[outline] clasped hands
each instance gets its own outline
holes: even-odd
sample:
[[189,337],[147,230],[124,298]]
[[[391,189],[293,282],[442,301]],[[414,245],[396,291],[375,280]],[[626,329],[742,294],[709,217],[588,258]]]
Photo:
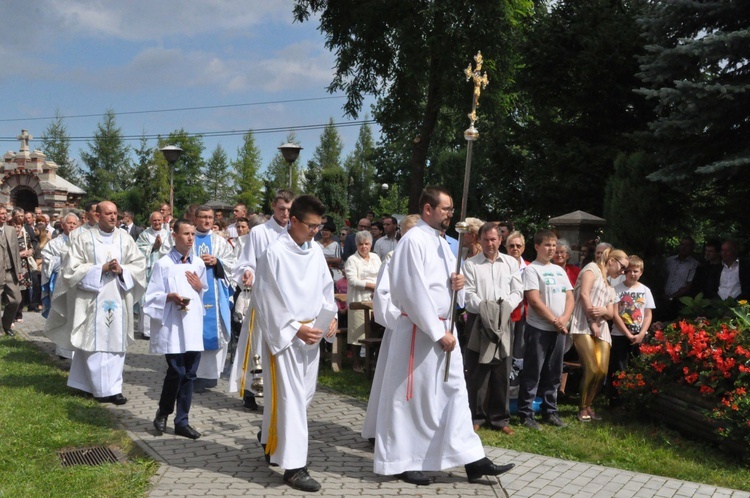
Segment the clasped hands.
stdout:
[[102,267],[102,273],[105,274],[111,273],[118,274],[122,274],[123,270],[116,259],[112,259],[112,260],[106,263]]

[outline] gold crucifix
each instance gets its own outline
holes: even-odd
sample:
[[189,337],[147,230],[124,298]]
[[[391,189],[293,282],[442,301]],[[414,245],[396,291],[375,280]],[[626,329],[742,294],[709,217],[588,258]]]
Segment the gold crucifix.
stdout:
[[472,111],[468,116],[471,122],[471,127],[472,129],[477,118],[476,109],[478,106],[478,102],[482,89],[484,89],[489,82],[486,71],[482,75],[481,73],[483,62],[483,58],[480,50],[474,58],[476,64],[473,70],[472,69],[471,62],[464,72],[467,80],[473,79],[474,84],[474,88],[472,104]]

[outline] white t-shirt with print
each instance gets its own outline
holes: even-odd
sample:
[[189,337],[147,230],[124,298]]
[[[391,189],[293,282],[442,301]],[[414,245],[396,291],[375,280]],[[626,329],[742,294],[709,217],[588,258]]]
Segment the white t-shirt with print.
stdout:
[[[540,299],[555,316],[564,314],[566,302],[566,292],[573,290],[567,275],[562,267],[550,263],[544,264],[535,261],[526,267],[523,273],[524,290],[539,290]],[[532,306],[528,307],[527,323],[534,327],[542,330],[555,331],[556,329],[554,325],[536,313]]]
[[[623,281],[614,287],[620,317],[633,335],[640,333],[644,317],[644,309],[655,309],[654,299],[649,288],[639,282],[632,287],[627,287]],[[613,327],[612,335],[623,336],[624,334],[617,327]]]

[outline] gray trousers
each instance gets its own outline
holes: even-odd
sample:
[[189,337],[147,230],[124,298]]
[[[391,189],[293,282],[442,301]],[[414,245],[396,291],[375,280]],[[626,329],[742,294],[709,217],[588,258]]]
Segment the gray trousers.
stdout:
[[542,399],[541,411],[544,416],[557,412],[557,394],[561,382],[566,336],[555,331],[547,331],[536,328],[527,323],[525,336],[526,340],[523,368],[520,377],[518,400],[518,411],[521,418],[533,417],[533,402],[538,394]]
[[0,286],[0,291],[2,294],[2,300],[4,307],[2,318],[2,323],[3,329],[10,329],[15,320],[16,313],[21,303],[22,298],[16,275],[14,275],[12,270],[6,270],[4,280]]
[[482,426],[486,424],[493,428],[498,429],[509,425],[510,417],[509,397],[510,377],[512,366],[512,356],[486,364],[479,364],[479,353],[467,349],[466,353],[465,366],[467,373],[467,389],[473,424]]

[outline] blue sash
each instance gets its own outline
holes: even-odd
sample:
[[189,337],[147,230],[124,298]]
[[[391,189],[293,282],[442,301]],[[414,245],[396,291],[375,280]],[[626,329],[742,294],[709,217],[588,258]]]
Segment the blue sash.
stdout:
[[[216,350],[220,348],[219,336],[220,330],[219,325],[221,320],[224,325],[224,330],[231,331],[229,303],[229,290],[224,280],[216,278],[214,267],[206,267],[206,275],[209,289],[203,294],[204,316],[203,339],[205,351]],[[194,246],[194,256],[199,257],[206,254],[213,255],[211,233],[204,235],[196,234]]]

